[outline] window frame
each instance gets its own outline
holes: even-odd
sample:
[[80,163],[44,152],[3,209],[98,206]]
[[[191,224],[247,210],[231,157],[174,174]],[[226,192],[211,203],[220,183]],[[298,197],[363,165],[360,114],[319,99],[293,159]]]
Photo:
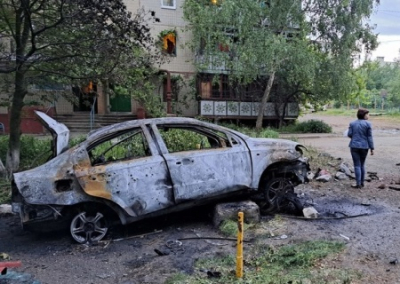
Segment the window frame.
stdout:
[[176,10],[176,5],[177,7],[176,2],[178,0],[172,0],[173,2],[173,6],[168,6],[164,5],[164,1],[162,0],[161,1],[161,8],[164,9]]
[[[151,148],[144,132],[141,127],[135,127],[133,128],[127,129],[104,137],[91,144],[86,147],[86,152],[90,158],[90,162],[92,168],[93,167],[115,163],[128,160],[134,160],[148,157],[152,156]],[[123,158],[119,158],[114,160],[108,160],[101,162],[96,162],[95,163],[96,159],[92,159],[90,152],[98,146],[103,144],[116,138],[129,133],[133,133],[125,138],[119,141],[112,145],[100,154],[102,155],[106,153],[121,143],[134,136],[139,135],[142,137],[142,141],[147,144],[148,153],[146,153],[145,145],[144,144],[145,156],[131,156]]]
[[[172,124],[164,123],[166,124],[157,124],[157,129],[160,135],[164,145],[169,154],[188,152],[194,151],[197,152],[208,150],[224,149],[233,147],[232,142],[229,135],[225,132],[219,130],[211,129],[206,127],[190,125]],[[162,132],[166,128],[180,130],[196,133],[209,141],[211,139],[218,144],[218,146],[214,146],[202,148],[190,149],[184,150],[172,151],[167,142],[164,138]]]
[[[165,49],[163,45],[162,49],[162,53],[165,55],[171,56],[172,57],[176,57],[177,55],[177,40],[176,33],[173,33],[175,42],[174,41],[173,45],[171,49],[168,45],[166,49]],[[162,38],[162,41],[167,40],[167,42],[171,42],[171,41],[165,38],[168,34]]]

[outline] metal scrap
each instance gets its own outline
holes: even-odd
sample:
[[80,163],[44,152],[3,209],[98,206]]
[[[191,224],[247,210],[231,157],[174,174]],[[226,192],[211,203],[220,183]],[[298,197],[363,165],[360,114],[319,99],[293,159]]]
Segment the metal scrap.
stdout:
[[21,265],[21,261],[9,261],[5,262],[0,262],[0,275],[5,275],[7,273],[7,269],[10,268],[20,267]]

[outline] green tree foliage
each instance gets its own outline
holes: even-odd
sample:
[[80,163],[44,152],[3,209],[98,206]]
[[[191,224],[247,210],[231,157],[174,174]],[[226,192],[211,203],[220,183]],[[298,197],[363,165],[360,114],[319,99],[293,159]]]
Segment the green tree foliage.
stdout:
[[394,108],[400,108],[400,66],[398,62],[386,63],[380,63],[376,61],[367,61],[354,72],[359,75],[358,80],[362,81],[364,87],[357,96],[353,96],[350,102],[354,104],[360,102],[360,105],[371,107],[375,109]]
[[9,79],[0,86],[8,86],[10,101],[10,140],[7,158],[7,168],[10,173],[18,168],[20,148],[20,133],[21,111],[28,92],[28,84],[34,84],[38,85],[50,82],[66,83],[70,84],[74,80],[93,80],[97,78],[109,78],[113,76],[122,62],[129,62],[130,67],[139,65],[144,61],[157,62],[157,57],[144,55],[149,53],[154,45],[147,22],[147,15],[143,10],[134,15],[129,14],[122,0],[99,1],[91,0],[0,0],[0,73],[4,74],[3,79]]
[[279,80],[288,86],[287,96],[305,94],[313,100],[326,100],[332,97],[345,97],[349,89],[353,88],[352,73],[353,55],[364,48],[368,50],[376,48],[376,38],[370,26],[363,23],[369,17],[377,0],[350,0],[342,1],[334,0],[320,1],[282,0],[278,1],[250,0],[231,0],[217,1],[217,6],[206,0],[186,0],[183,6],[185,19],[190,23],[189,27],[193,34],[193,38],[189,44],[198,54],[197,66],[200,71],[206,69],[211,65],[222,66],[229,72],[231,80],[245,84],[258,80],[265,80],[265,92],[260,100],[261,104],[256,126],[260,129],[266,103],[269,99],[273,85]]

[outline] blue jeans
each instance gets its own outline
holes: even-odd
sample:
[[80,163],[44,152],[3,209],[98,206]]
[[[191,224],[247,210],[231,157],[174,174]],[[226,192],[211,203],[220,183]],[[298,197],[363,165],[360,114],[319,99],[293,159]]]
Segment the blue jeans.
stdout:
[[364,185],[365,171],[365,161],[368,154],[368,149],[352,148],[351,149],[351,153],[353,161],[356,180],[357,185],[362,186],[360,185]]

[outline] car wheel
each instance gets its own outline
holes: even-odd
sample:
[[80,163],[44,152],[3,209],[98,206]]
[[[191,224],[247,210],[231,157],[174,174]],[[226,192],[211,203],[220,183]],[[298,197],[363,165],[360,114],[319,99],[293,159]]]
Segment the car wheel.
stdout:
[[104,216],[100,212],[92,213],[85,212],[81,212],[74,217],[71,222],[70,229],[71,235],[73,239],[77,242],[82,244],[87,243],[95,243],[99,241],[104,238],[108,231],[108,227],[107,222]]
[[266,210],[269,212],[277,212],[285,210],[294,210],[296,213],[302,210],[303,206],[302,204],[294,192],[294,187],[290,180],[286,178],[281,177],[277,177],[271,179],[266,183],[264,191],[264,196],[266,204]]

